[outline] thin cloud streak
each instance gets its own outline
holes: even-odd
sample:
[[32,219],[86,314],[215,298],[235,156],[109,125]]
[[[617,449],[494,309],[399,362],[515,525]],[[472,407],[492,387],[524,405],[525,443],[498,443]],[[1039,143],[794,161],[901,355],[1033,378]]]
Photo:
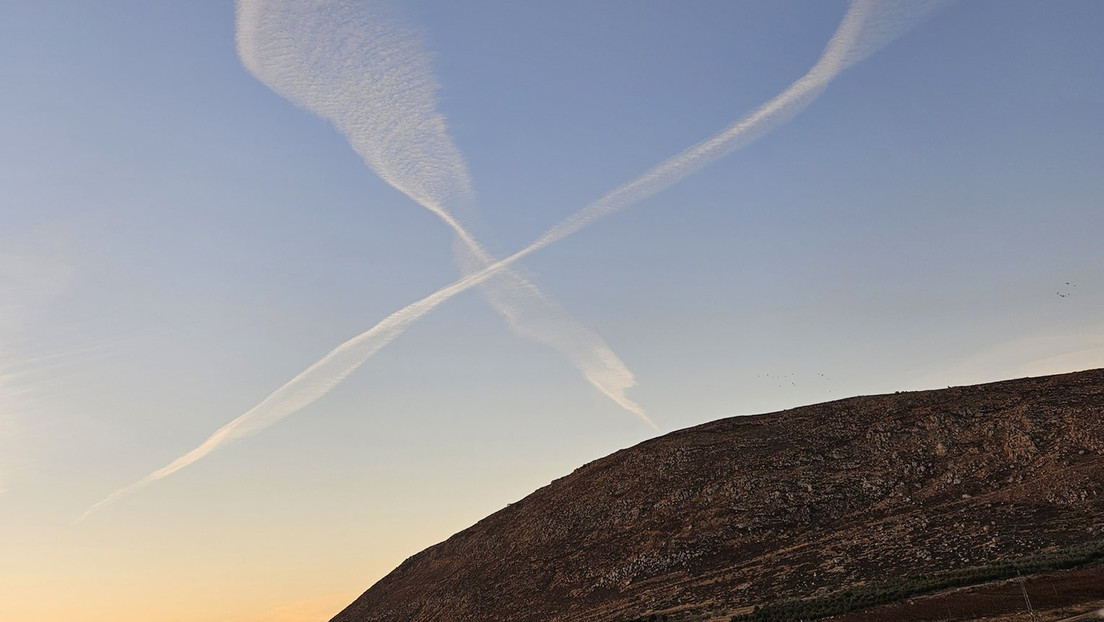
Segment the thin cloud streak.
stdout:
[[[297,105],[333,123],[368,166],[384,180],[433,213],[451,229],[457,241],[455,258],[464,276],[484,268],[496,261],[451,213],[450,207],[472,201],[471,183],[464,159],[448,134],[445,118],[437,111],[435,94],[439,87],[434,78],[429,54],[424,50],[418,33],[404,24],[384,2],[257,0],[238,0],[237,41],[241,63],[262,83]],[[636,384],[632,373],[601,337],[578,322],[528,280],[513,270],[505,269],[482,289],[485,297],[516,334],[550,346],[568,358],[599,391],[655,428],[657,427],[624,392]]]
[[[89,508],[77,521],[117,499],[184,468],[229,441],[265,427],[316,400],[349,375],[368,358],[398,336],[410,325],[453,296],[484,283],[515,262],[577,231],[599,219],[649,197],[678,182],[710,163],[748,144],[795,115],[812,101],[843,70],[866,57],[946,2],[942,0],[881,5],[873,0],[854,0],[818,61],[810,70],[781,93],[716,135],[689,148],[654,167],[638,178],[619,187],[555,226],[528,246],[455,282],[388,316],[374,327],[342,344],[249,411],[223,427],[197,448],[135,483],[116,492]],[[864,27],[869,28],[869,35],[864,38]]]
[[20,336],[42,311],[63,294],[74,278],[76,267],[65,247],[65,237],[47,232],[24,237],[12,237],[0,238],[0,494],[6,491],[11,477],[12,457],[20,453],[17,440],[20,423],[33,403],[36,391],[41,389],[41,383],[28,382],[27,373],[34,361],[24,357],[24,348],[19,345]]

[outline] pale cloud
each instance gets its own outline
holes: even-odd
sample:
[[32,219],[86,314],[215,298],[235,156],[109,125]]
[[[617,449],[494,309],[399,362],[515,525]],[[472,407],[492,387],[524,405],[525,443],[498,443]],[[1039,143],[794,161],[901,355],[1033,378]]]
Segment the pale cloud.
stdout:
[[951,361],[940,361],[938,370],[919,377],[911,384],[917,388],[932,388],[953,385],[975,384],[1019,377],[1051,375],[1104,367],[1104,325],[1080,331],[1056,333],[1042,333],[1015,338],[989,346]]
[[1099,368],[1104,368],[1104,334],[1084,336],[1083,347],[1079,347],[1071,344],[1074,350],[1032,361],[1021,366],[1017,375],[1035,376],[1057,374]]
[[29,238],[0,240],[0,337],[7,338],[29,320],[41,307],[61,294],[68,286],[75,272],[75,265],[56,236],[34,236]]
[[25,336],[25,332],[43,310],[64,292],[71,282],[75,273],[75,264],[67,251],[64,236],[41,233],[27,236],[0,239],[0,494],[7,489],[13,462],[18,454],[17,439],[21,416],[28,408],[33,391],[26,381],[24,372],[34,364],[19,345]]

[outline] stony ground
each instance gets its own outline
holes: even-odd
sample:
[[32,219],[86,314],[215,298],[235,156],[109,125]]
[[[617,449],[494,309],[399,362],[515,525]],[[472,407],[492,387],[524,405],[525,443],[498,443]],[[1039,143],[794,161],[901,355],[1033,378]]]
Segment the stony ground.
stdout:
[[586,465],[403,563],[336,617],[333,622],[402,621],[469,622],[605,622],[657,615],[720,619],[778,599],[822,596],[843,588],[977,566],[1101,539],[1104,534],[1104,369],[1079,373],[940,390],[854,398],[764,415],[726,419],[665,435]]

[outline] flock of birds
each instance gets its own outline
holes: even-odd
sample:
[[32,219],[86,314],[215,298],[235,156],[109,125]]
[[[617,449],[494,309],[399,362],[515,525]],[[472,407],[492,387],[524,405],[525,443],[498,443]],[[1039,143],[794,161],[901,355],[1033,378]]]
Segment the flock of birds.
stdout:
[[[797,389],[797,375],[793,372],[784,374],[777,374],[767,373],[757,374],[757,378],[765,380],[769,382],[776,383],[778,388],[786,388],[787,385]],[[817,375],[823,382],[831,382],[831,378],[822,372],[818,372]],[[833,392],[829,389],[829,393]]]
[[1065,282],[1066,290],[1064,294],[1061,288],[1056,293],[1057,296],[1061,298],[1066,298],[1072,295],[1073,292],[1071,290],[1076,288],[1078,286],[1075,284],[1071,284],[1071,282]]

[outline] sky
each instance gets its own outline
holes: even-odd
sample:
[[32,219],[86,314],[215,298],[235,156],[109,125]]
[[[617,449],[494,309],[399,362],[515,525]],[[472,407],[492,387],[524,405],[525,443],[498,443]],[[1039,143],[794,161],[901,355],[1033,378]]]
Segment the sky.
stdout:
[[[318,621],[327,619],[406,558],[589,461],[662,433],[727,416],[766,412],[855,395],[942,387],[1104,366],[1104,73],[1104,4],[1090,0],[1047,3],[975,0],[947,3],[827,74],[818,63],[850,10],[847,1],[415,2],[346,6],[331,41],[323,19],[299,39],[312,62],[296,68],[269,43],[266,21],[243,51],[234,2],[0,0],[0,436],[0,618],[6,622]],[[276,414],[253,408],[339,346],[398,311],[530,244],[576,212],[761,109],[809,72],[828,77],[812,95],[751,141],[508,265],[413,320],[360,364],[308,384],[312,398]],[[380,95],[379,65],[372,59],[391,49],[406,50],[400,90]],[[149,477],[205,445],[213,450],[162,477]],[[261,413],[219,438],[217,432],[249,412]]]

